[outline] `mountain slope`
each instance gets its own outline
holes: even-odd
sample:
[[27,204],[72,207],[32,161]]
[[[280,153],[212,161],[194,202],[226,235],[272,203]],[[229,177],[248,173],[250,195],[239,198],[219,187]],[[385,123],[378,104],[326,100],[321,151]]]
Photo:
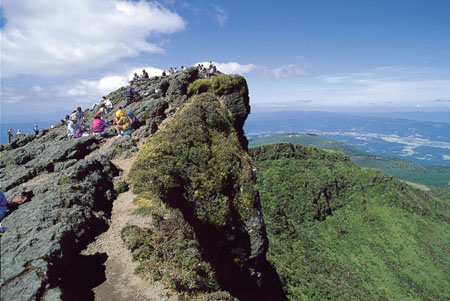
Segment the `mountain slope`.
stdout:
[[450,181],[450,167],[446,166],[424,166],[414,162],[394,157],[376,155],[366,152],[345,144],[341,142],[317,135],[313,134],[295,133],[297,134],[281,134],[254,139],[249,142],[249,146],[252,147],[276,143],[285,142],[297,144],[309,145],[324,149],[336,150],[342,152],[347,155],[358,165],[364,167],[377,168],[384,172],[395,176],[403,180],[430,186],[441,186],[448,185]]
[[449,203],[433,198],[428,195],[376,170],[357,167],[347,156],[338,152],[320,150],[312,147],[287,144],[278,144],[252,148],[250,152],[258,167],[258,180],[263,211],[269,239],[268,259],[274,264],[281,278],[288,297],[292,300],[362,300],[385,299],[393,300],[408,299],[427,299],[442,300],[450,295],[449,259],[450,255]]

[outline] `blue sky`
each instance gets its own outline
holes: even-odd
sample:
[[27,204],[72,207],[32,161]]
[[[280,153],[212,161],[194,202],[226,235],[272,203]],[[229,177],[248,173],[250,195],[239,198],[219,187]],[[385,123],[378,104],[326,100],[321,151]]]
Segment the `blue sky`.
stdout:
[[172,1],[70,0],[3,0],[1,4],[2,19],[1,24],[1,113],[2,121],[27,119],[44,120],[70,110],[77,106],[89,107],[102,96],[125,84],[131,73],[144,68],[157,74],[164,69],[213,60],[222,72],[244,74],[249,84],[252,107],[256,110],[285,109],[335,111],[450,111],[450,1],[401,0],[391,1],[311,1]]

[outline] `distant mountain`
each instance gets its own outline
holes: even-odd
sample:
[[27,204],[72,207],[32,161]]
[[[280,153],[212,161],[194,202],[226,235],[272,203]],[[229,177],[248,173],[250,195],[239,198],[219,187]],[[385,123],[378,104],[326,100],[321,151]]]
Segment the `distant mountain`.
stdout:
[[421,121],[375,117],[323,112],[310,112],[291,111],[287,112],[255,112],[250,115],[245,126],[245,131],[250,139],[281,133],[294,133],[303,132],[316,134],[340,141],[363,150],[377,155],[401,157],[425,165],[441,165],[450,166],[450,123]]
[[449,213],[449,201],[442,201],[427,194],[377,170],[358,167],[346,156],[339,152],[298,145],[285,143],[251,148],[250,153],[256,163],[260,197],[269,240],[268,258],[273,264],[280,277],[289,300],[446,300],[450,294],[449,261],[450,256]]
[[430,186],[440,186],[449,185],[450,181],[450,167],[446,166],[424,166],[414,162],[394,157],[375,155],[344,144],[344,143],[313,134],[300,134],[281,134],[254,139],[249,142],[249,147],[254,147],[269,144],[284,142],[314,146],[323,149],[328,149],[342,152],[347,155],[358,165],[364,167],[376,168],[384,172],[395,176],[403,180]]

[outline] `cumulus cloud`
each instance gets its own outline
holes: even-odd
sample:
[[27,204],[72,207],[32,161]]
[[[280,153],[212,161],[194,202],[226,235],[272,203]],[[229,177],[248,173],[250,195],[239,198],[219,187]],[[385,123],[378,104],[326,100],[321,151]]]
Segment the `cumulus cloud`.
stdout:
[[65,88],[60,91],[61,96],[65,95],[70,96],[98,96],[112,91],[126,85],[127,81],[126,77],[122,76],[107,76],[97,80],[80,80],[79,82],[68,88]]
[[161,76],[163,70],[161,69],[149,66],[147,67],[139,68],[135,68],[128,72],[128,76],[126,77],[129,81],[130,80],[133,78],[134,73],[137,73],[138,75],[142,75],[142,70],[145,69],[149,76],[150,77],[157,76]]
[[[230,62],[224,63],[214,62],[214,63],[219,71],[228,74],[246,74],[259,69],[263,68],[264,67],[258,65],[252,64],[242,64],[235,62]],[[210,62],[209,62],[203,61],[205,62],[199,62],[194,65],[196,66],[199,64],[203,64],[207,69],[209,66]]]
[[62,97],[66,96],[71,97],[85,97],[82,99],[78,98],[78,102],[90,102],[119,88],[127,85],[129,81],[133,78],[134,72],[141,76],[143,68],[146,70],[150,77],[155,76],[160,76],[163,70],[149,66],[145,67],[133,68],[120,75],[111,75],[105,76],[97,80],[85,80],[87,79],[80,80],[74,83],[70,83],[58,88],[57,95]]
[[185,21],[175,13],[154,2],[138,1],[104,0],[100,1],[82,0],[35,0],[31,1],[23,0],[3,0],[2,7],[4,26],[1,30],[3,77],[10,77],[22,74],[33,75],[50,75],[83,71],[104,66],[123,58],[136,56],[142,53],[155,53],[164,51],[157,39],[162,34],[170,34],[185,28]]
[[[309,71],[306,67],[304,67],[294,64],[286,64],[275,67],[270,67],[262,65],[252,64],[242,64],[235,62],[230,62],[224,63],[214,62],[218,70],[224,73],[229,74],[248,74],[253,72],[257,72],[260,75],[271,78],[280,79],[296,77],[301,77],[312,76],[313,72]],[[196,64],[203,64],[206,68],[209,66],[209,62],[200,62]]]

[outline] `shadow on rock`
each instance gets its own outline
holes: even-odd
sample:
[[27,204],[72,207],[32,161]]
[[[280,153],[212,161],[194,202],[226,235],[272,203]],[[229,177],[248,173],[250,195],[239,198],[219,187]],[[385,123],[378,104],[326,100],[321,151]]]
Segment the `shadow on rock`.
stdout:
[[80,255],[69,263],[66,267],[66,274],[60,285],[62,292],[62,299],[71,301],[80,300],[88,301],[89,300],[94,300],[94,295],[93,288],[101,284],[106,280],[105,273],[105,268],[104,264],[107,258],[106,253],[97,253],[89,256]]
[[235,226],[220,230],[204,223],[198,219],[194,212],[194,208],[178,193],[173,193],[166,199],[166,203],[182,212],[184,218],[193,229],[201,247],[202,259],[209,263],[215,272],[218,281],[221,288],[227,291],[234,297],[241,301],[252,300],[273,300],[282,301],[287,299],[282,289],[281,282],[277,273],[271,264],[266,259],[264,255],[253,259],[248,259],[240,263],[236,261],[236,256],[231,249],[244,249],[246,254],[250,254],[250,239],[248,233],[238,230],[243,228],[237,217],[237,212],[235,208],[230,208],[233,213],[233,220],[230,224]]

